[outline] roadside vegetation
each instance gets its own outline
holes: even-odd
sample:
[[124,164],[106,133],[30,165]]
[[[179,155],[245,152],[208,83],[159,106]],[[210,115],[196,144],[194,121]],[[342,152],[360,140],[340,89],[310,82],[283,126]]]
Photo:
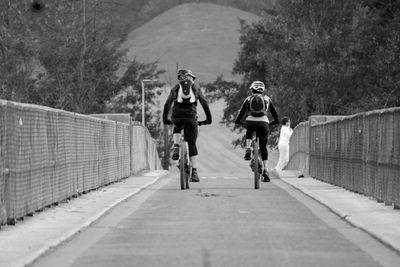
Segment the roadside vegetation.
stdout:
[[[34,6],[29,0],[23,1],[0,0],[0,98],[20,102],[37,104],[84,114],[119,112],[131,113],[133,120],[141,121],[141,79],[157,79],[164,71],[157,68],[157,62],[139,62],[134,59],[129,62],[124,55],[124,51],[119,51],[119,42],[113,38],[114,26],[107,22],[100,1],[91,0],[81,1],[58,0],[50,1],[36,1]],[[150,125],[150,129],[156,138],[159,131],[155,125],[160,124],[150,118],[155,118],[153,111],[149,106],[154,105],[158,88],[163,83],[157,82],[146,85],[146,118]],[[126,66],[124,73],[118,73],[122,65]]]
[[[141,79],[159,80],[165,70],[159,69],[157,62],[141,62],[127,59],[120,46],[125,40],[129,32],[170,8],[184,3],[205,2],[233,7],[257,14],[262,19],[251,24],[242,21],[240,32],[240,50],[231,72],[242,77],[242,81],[227,81],[220,75],[213,83],[203,84],[209,96],[226,99],[223,122],[234,129],[232,123],[244,97],[248,94],[248,85],[254,80],[263,80],[269,87],[269,92],[281,116],[289,116],[294,126],[314,114],[325,115],[344,115],[376,109],[400,106],[400,0],[281,0],[275,1],[249,0],[106,0],[0,0],[0,99],[37,104],[84,114],[116,112],[130,113],[134,120],[141,121]],[[146,119],[150,131],[156,140],[164,138],[159,112],[151,107],[155,102],[162,82],[146,83]]]
[[[102,6],[103,2],[95,0],[69,1],[71,0],[34,1],[28,0],[21,1],[0,0],[0,99],[46,106],[83,114],[106,113],[129,113],[134,121],[141,121],[142,112],[141,107],[141,80],[146,79],[157,80],[164,71],[159,69],[156,62],[140,62],[135,59],[129,61],[125,56],[125,51],[120,50],[120,39],[115,39],[115,33],[120,30],[106,18],[111,14],[106,12]],[[161,93],[159,88],[164,84],[160,82],[146,83],[145,105],[147,126],[154,139],[158,140],[162,139],[162,132],[159,113],[150,107],[156,104],[156,95]],[[122,65],[125,72],[120,72]]]
[[263,15],[259,21],[252,24],[241,23],[240,51],[233,68],[233,73],[243,75],[242,82],[225,81],[222,76],[212,83],[205,85],[209,94],[216,98],[223,98],[227,100],[223,121],[231,126],[244,97],[248,94],[248,85],[254,80],[261,80],[269,86],[268,94],[272,96],[273,101],[281,116],[289,116],[294,126],[314,114],[323,115],[347,115],[372,110],[400,106],[400,0],[354,0],[350,1],[340,0],[304,0],[300,1],[280,0],[275,10]]

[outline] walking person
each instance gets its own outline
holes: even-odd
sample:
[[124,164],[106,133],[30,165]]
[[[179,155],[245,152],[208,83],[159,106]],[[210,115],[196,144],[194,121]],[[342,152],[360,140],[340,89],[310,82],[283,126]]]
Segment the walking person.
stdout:
[[278,145],[279,153],[279,159],[277,164],[274,170],[279,171],[283,170],[286,165],[288,164],[289,160],[289,148],[290,138],[293,132],[293,131],[290,127],[290,119],[286,117],[284,117],[281,122],[282,123]]

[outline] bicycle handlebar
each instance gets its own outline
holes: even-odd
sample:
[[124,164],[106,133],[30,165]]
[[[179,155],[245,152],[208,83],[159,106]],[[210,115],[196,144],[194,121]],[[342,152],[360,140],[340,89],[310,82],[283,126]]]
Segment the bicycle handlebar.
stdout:
[[[197,121],[197,125],[200,126],[210,124],[212,124],[206,121]],[[173,125],[172,121],[168,120],[163,122],[165,123],[163,124],[168,125]]]

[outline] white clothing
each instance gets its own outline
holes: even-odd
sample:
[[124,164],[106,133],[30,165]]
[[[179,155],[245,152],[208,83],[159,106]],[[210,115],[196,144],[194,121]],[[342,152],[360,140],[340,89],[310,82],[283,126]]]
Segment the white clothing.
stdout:
[[279,143],[278,147],[279,151],[279,159],[277,164],[275,168],[277,171],[281,171],[287,164],[289,160],[289,144],[283,144]]
[[293,132],[293,130],[289,127],[291,126],[282,126],[281,129],[280,133],[280,137],[278,145],[279,153],[279,159],[277,164],[275,168],[277,171],[281,171],[286,166],[289,161],[289,148],[290,138]]
[[190,91],[189,95],[185,95],[183,92],[183,89],[180,83],[179,86],[177,98],[177,102],[181,103],[183,102],[183,98],[187,99],[188,98],[190,97],[190,103],[194,103],[196,100],[192,87],[190,87]]
[[288,126],[283,125],[281,128],[280,133],[279,143],[284,144],[289,144],[290,142],[290,138],[293,132],[293,130]]

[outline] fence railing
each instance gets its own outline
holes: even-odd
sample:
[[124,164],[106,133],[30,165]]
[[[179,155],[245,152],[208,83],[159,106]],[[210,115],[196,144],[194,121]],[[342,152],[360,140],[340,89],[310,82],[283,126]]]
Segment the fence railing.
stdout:
[[396,208],[400,206],[400,108],[391,108],[363,113],[337,118],[323,122],[312,122],[312,116],[308,122],[299,124],[294,130],[290,143],[290,161],[286,169],[308,170],[309,175],[315,178],[374,198],[389,205],[393,204]]
[[77,195],[122,179],[143,170],[150,170],[161,169],[161,164],[157,152],[156,146],[147,129],[142,126],[63,111],[40,106],[0,100],[0,225],[6,222],[11,223],[18,219],[42,209],[47,206]]

